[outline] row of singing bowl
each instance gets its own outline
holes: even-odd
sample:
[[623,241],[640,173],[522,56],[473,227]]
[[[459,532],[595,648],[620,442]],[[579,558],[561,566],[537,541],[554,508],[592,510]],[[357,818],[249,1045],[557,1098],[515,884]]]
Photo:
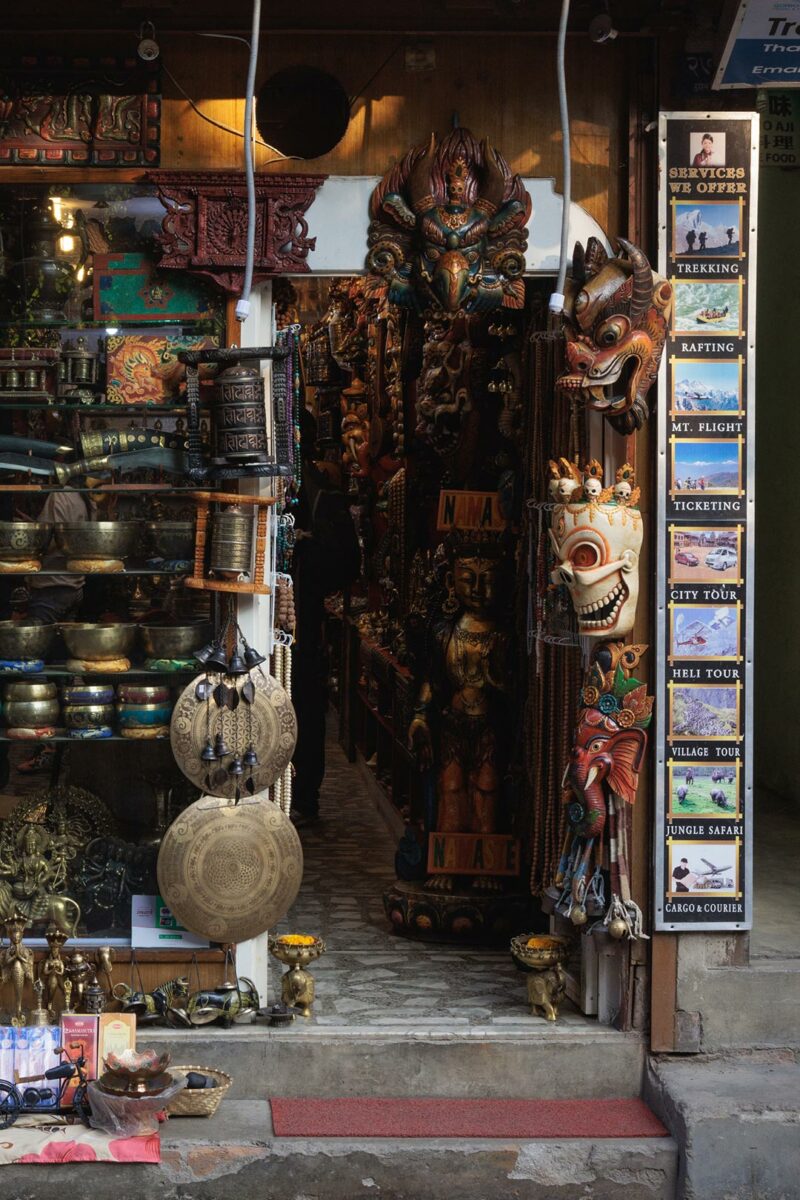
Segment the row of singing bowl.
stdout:
[[195,622],[176,625],[158,625],[68,623],[58,626],[8,621],[0,621],[0,659],[9,661],[28,660],[46,660],[54,642],[56,631],[60,628],[70,656],[77,659],[93,661],[130,656],[135,646],[137,629],[141,628],[143,649],[149,658],[187,658],[210,639],[211,631],[207,622]]
[[132,520],[128,521],[90,521],[55,524],[19,521],[0,522],[0,561],[21,561],[40,558],[46,550],[54,533],[57,549],[68,558],[93,560],[122,559],[135,555],[139,548],[143,529],[147,534],[147,548],[155,555],[166,560],[188,560],[193,556],[194,522],[143,522]]

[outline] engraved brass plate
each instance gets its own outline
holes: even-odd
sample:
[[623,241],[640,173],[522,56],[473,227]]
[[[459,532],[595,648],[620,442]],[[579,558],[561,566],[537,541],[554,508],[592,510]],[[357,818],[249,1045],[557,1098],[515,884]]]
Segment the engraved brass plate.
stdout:
[[287,815],[264,796],[255,796],[236,803],[217,797],[203,796],[184,811],[167,830],[160,847],[157,869],[159,892],[180,923],[190,931],[216,942],[239,943],[265,932],[286,914],[298,894],[303,872],[303,855],[299,837]]

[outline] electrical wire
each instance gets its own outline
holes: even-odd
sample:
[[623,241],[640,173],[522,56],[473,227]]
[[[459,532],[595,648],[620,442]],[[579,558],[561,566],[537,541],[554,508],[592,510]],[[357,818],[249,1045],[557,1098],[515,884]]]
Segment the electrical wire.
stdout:
[[[203,112],[174,76],[165,63],[162,62],[162,69],[196,115],[213,126],[242,140],[245,136],[243,132],[216,120]],[[284,155],[277,148],[255,136],[252,141],[256,144],[274,152],[276,157],[267,161],[269,163],[279,161],[306,161],[302,156],[294,155]]]
[[555,315],[563,312],[568,249],[571,200],[571,150],[568,105],[565,69],[565,49],[570,6],[570,0],[562,0],[557,46],[557,76],[563,160],[562,213],[559,270],[555,290],[549,301],[549,311]]
[[245,267],[242,291],[235,309],[236,318],[242,323],[249,314],[254,264],[256,220],[256,199],[253,145],[253,109],[259,40],[261,11],[261,0],[253,0],[252,27],[249,60],[246,87],[244,122],[244,150],[247,197],[248,202]]
[[390,53],[363,85],[348,102],[351,113],[355,103],[362,95],[389,63],[404,43],[405,39],[400,39]]

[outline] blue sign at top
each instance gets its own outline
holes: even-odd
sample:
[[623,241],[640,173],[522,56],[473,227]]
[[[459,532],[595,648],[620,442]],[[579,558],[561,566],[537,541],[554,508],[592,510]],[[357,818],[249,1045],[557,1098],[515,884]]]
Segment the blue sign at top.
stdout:
[[800,0],[745,0],[740,6],[718,68],[713,85],[714,89],[739,88],[800,87]]

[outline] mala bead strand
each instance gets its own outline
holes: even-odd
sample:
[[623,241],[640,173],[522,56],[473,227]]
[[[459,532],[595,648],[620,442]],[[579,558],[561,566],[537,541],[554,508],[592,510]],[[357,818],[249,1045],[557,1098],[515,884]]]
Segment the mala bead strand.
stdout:
[[[282,779],[282,807],[287,817],[291,811],[293,766],[289,763],[284,772]],[[292,654],[290,646],[283,646],[283,686],[290,699],[292,695]]]

